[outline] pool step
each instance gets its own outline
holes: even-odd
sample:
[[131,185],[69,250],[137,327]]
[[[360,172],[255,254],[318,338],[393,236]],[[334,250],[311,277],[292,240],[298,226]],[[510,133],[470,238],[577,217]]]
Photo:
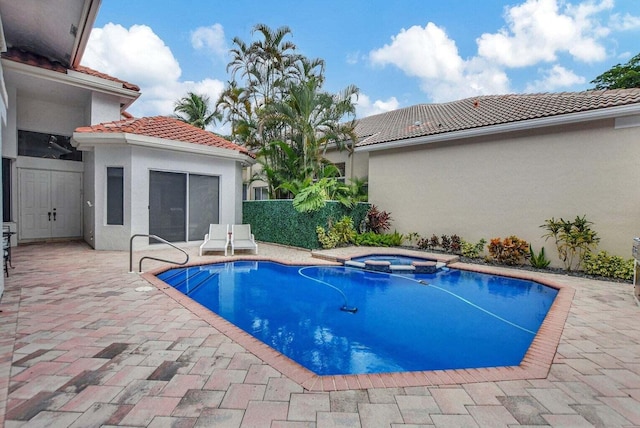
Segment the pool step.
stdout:
[[446,266],[446,263],[433,261],[414,262],[410,265],[391,265],[391,263],[387,261],[382,261],[366,260],[362,262],[347,260],[343,262],[345,266],[358,268],[366,270],[384,272],[427,273],[434,273]]

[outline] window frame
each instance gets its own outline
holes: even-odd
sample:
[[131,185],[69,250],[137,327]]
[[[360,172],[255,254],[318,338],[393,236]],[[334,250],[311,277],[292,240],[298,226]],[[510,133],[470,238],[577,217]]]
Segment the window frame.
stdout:
[[[105,224],[109,226],[124,226],[124,188],[125,168],[121,166],[106,166],[106,175],[105,210]],[[120,175],[110,176],[110,171],[115,171],[120,170]],[[112,209],[113,208],[118,211],[114,219]],[[113,183],[111,179],[118,178],[119,179],[117,183]],[[113,187],[113,185],[119,186],[119,190],[117,187]],[[111,192],[117,192],[114,194]]]

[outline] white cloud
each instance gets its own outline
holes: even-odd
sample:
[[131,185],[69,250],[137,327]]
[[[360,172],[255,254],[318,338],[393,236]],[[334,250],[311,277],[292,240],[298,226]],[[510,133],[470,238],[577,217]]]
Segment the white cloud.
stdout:
[[[613,8],[613,0],[587,1],[574,6],[558,0],[528,0],[520,5],[506,9],[505,18],[508,26],[493,34],[486,33],[477,38],[478,54],[483,57],[495,61],[507,67],[522,67],[534,65],[540,62],[556,62],[558,53],[568,53],[576,60],[586,62],[600,61],[606,58],[606,52],[601,40],[609,34],[609,30],[601,26],[595,18],[598,13]],[[559,6],[564,6],[563,11]]]
[[182,71],[178,62],[171,51],[149,26],[135,25],[128,29],[116,24],[109,23],[102,28],[93,29],[81,64],[140,86],[142,95],[128,110],[135,116],[171,115],[176,101],[191,92],[209,96],[213,104],[224,89],[224,82],[214,79],[205,79],[197,82],[180,80]]
[[640,28],[640,17],[631,15],[627,13],[623,15],[619,14],[612,14],[609,25],[613,28],[619,31],[627,31],[636,30]]
[[448,37],[444,30],[432,23],[428,23],[425,27],[413,26],[407,30],[403,29],[398,35],[392,37],[392,43],[370,53],[370,58],[373,63],[381,65],[392,64],[403,70],[406,74],[424,79],[435,79],[458,80],[462,72],[463,62],[459,55],[455,42]]
[[355,95],[354,98],[354,102],[356,106],[356,116],[359,118],[367,117],[373,115],[395,110],[399,108],[399,102],[395,97],[391,97],[385,101],[381,100],[371,101],[370,97],[365,94],[360,93],[355,101]]
[[565,88],[586,83],[586,79],[584,77],[576,75],[573,71],[569,70],[562,66],[556,64],[551,68],[542,71],[543,77],[541,80],[536,80],[528,85],[527,84],[526,92],[532,93],[543,92],[552,92],[561,88]]
[[398,67],[408,75],[418,77],[422,91],[428,94],[434,102],[441,102],[471,96],[483,94],[508,92],[509,81],[504,71],[479,58],[475,58],[465,61],[459,54],[455,42],[449,38],[443,29],[432,23],[428,23],[424,28],[417,26],[412,27],[408,30],[403,30],[396,36],[392,38],[392,43],[371,52],[370,57],[373,64],[383,65],[392,64]]
[[604,61],[608,55],[604,44],[611,45],[611,32],[640,28],[640,18],[630,15],[613,14],[614,0],[584,0],[571,3],[567,0],[526,0],[517,5],[506,7],[504,13],[505,27],[493,33],[485,33],[476,39],[477,49],[475,56],[464,58],[459,54],[455,41],[449,37],[444,29],[433,23],[429,23],[424,27],[416,26],[402,30],[392,38],[391,43],[370,52],[369,59],[373,65],[394,65],[407,75],[420,79],[420,89],[430,97],[431,101],[440,102],[483,94],[495,94],[511,92],[510,69],[532,67],[541,64],[557,64],[546,66],[541,79],[533,81],[527,86],[527,90],[560,90],[585,83],[585,79],[568,69],[571,62],[592,63]]
[[221,24],[217,23],[208,27],[199,27],[191,33],[191,42],[193,47],[198,50],[206,50],[220,57],[224,57],[227,53],[228,49],[223,28]]

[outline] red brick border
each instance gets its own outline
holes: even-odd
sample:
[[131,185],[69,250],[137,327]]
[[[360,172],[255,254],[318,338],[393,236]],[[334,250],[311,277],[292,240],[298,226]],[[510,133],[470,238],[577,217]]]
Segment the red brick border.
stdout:
[[[533,281],[557,289],[558,293],[548,313],[520,365],[502,367],[406,372],[374,374],[319,376],[247,333],[160,280],[155,275],[167,269],[165,268],[143,274],[142,277],[180,304],[272,367],[299,384],[307,391],[332,391],[362,389],[381,387],[402,387],[448,385],[456,385],[468,383],[546,378],[553,362],[575,292],[573,288],[554,281],[548,277],[533,272],[503,269],[487,266],[460,263],[456,262],[449,265],[454,268]],[[314,265],[310,263],[302,263],[259,257],[226,257],[214,263],[221,263],[239,260],[271,261],[291,265]],[[194,266],[208,263],[189,264]]]

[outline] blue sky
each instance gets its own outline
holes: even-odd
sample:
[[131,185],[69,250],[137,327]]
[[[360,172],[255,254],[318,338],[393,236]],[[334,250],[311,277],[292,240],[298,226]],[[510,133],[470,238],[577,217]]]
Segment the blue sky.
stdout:
[[482,0],[427,1],[423,0],[386,0],[264,1],[158,0],[153,1],[103,0],[102,4],[82,64],[139,85],[143,94],[129,110],[137,116],[173,113],[174,102],[190,91],[206,94],[215,101],[229,77],[226,66],[233,37],[238,37],[248,43],[253,40],[251,31],[255,24],[262,23],[274,28],[287,25],[292,31],[291,40],[305,56],[326,60],[326,90],[336,92],[353,83],[361,90],[356,113],[361,117],[420,103],[443,102],[484,94],[577,91],[591,88],[590,81],[615,64],[625,62],[640,51],[640,0]]

